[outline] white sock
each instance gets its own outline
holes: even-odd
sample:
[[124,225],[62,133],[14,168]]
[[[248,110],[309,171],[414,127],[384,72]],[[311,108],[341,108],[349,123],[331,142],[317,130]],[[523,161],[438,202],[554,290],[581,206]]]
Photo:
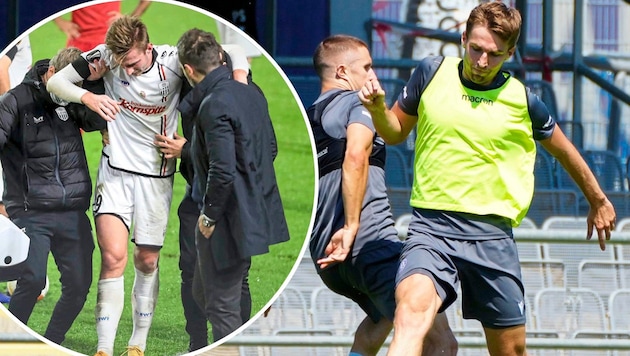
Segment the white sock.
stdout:
[[154,313],[159,287],[159,277],[157,268],[153,273],[146,274],[135,268],[135,278],[132,293],[133,330],[132,335],[129,341],[129,346],[137,346],[144,351],[146,347],[146,342]]
[[97,351],[104,351],[109,355],[113,355],[114,343],[118,325],[124,306],[124,276],[116,278],[103,279],[98,282],[97,302],[95,310],[96,328],[98,338]]

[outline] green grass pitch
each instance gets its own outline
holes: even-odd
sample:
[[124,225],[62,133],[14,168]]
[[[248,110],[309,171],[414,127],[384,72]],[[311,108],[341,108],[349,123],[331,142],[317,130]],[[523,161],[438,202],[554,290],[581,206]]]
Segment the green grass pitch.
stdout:
[[[313,153],[309,133],[298,102],[275,65],[263,56],[252,59],[254,79],[264,91],[267,98],[279,145],[279,154],[276,160],[276,171],[291,235],[290,242],[273,246],[270,253],[253,259],[250,280],[253,302],[253,315],[257,314],[274,296],[284,282],[302,251],[312,215],[315,181]],[[160,261],[160,292],[154,319],[147,344],[147,355],[175,355],[185,353],[188,341],[184,328],[184,318],[180,298],[180,276],[178,266],[178,222],[176,211],[184,191],[185,184],[181,176],[177,174],[166,239]],[[217,33],[214,19],[177,5],[155,1],[141,18],[147,24],[152,44],[175,44],[180,35],[188,29],[196,27]],[[96,340],[94,313],[100,258],[98,246],[94,253],[94,280],[85,307],[71,328],[63,345],[68,348],[81,353],[90,355],[95,352]],[[53,23],[48,22],[30,34],[34,61],[43,58],[50,58],[65,45],[65,37]],[[50,256],[48,269],[51,285],[47,297],[37,304],[28,325],[39,334],[43,334],[60,291],[59,274],[53,260]],[[131,254],[125,274],[125,308],[120,322],[115,345],[115,355],[122,353],[131,334],[130,292],[133,281],[133,266]],[[86,151],[93,180],[96,176],[101,147],[100,133],[85,133],[84,138]],[[122,4],[124,13],[129,13],[137,1],[126,1]]]

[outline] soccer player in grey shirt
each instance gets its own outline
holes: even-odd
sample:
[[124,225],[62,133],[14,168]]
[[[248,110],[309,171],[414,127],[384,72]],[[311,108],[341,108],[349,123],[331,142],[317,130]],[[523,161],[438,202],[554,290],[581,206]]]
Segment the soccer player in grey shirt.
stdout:
[[[310,252],[321,279],[334,292],[352,299],[366,312],[367,316],[358,327],[350,355],[376,355],[391,330],[395,307],[394,284],[402,244],[397,235],[386,193],[384,165],[385,161],[385,148],[383,140],[376,135],[371,117],[359,100],[356,91],[368,81],[376,79],[367,45],[357,38],[343,35],[334,35],[322,41],[317,48],[313,59],[315,68],[321,80],[321,95],[307,111],[317,146],[319,169],[319,196],[314,226],[310,241]],[[431,355],[440,352],[456,355],[457,344],[448,324],[447,317],[440,313],[429,333],[423,354]]]

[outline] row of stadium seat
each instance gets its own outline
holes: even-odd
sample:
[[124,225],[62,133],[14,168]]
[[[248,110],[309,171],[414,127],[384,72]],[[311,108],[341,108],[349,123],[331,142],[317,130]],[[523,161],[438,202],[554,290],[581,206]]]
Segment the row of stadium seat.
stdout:
[[[576,281],[570,281],[567,261],[557,254],[554,259],[552,250],[545,250],[546,244],[519,244],[519,249],[529,252],[528,257],[522,259],[523,280],[525,284],[528,337],[540,337],[561,339],[587,337],[630,339],[630,283],[630,261],[600,260],[591,260],[592,253],[584,251],[577,252],[581,257],[578,267]],[[287,287],[275,302],[267,318],[259,318],[244,334],[257,335],[307,335],[352,336],[359,322],[364,318],[365,314],[355,303],[330,291],[317,276],[313,263],[308,255],[304,257]],[[284,347],[266,347],[241,347],[241,355],[259,355],[268,354],[287,355],[298,352],[304,355],[347,355],[349,349],[341,347],[294,348]],[[463,319],[460,299],[446,311],[451,325],[457,337],[470,336],[483,337],[483,331],[479,321]],[[564,243],[565,254],[576,254],[573,249],[567,250]],[[542,355],[546,352],[542,350],[529,353]],[[463,350],[461,354],[469,354]]]

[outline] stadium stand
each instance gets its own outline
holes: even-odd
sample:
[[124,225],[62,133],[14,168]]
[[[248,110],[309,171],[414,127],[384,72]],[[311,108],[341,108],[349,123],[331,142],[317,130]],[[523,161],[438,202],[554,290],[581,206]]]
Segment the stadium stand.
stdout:
[[579,330],[583,331],[587,330],[599,332],[609,330],[607,317],[603,300],[595,291],[589,289],[575,288],[546,288],[539,291],[536,295],[534,301],[534,312],[536,330],[555,330],[559,332],[559,337],[569,337]]
[[578,269],[578,287],[598,290],[600,294],[603,298],[607,298],[614,291],[618,289],[630,288],[630,261],[606,260],[599,260],[583,259],[580,263]]
[[630,288],[625,288],[623,289],[618,289],[611,294],[608,301],[608,308],[610,316],[611,329],[615,331],[622,331],[630,333],[630,318],[628,317],[630,314]]

